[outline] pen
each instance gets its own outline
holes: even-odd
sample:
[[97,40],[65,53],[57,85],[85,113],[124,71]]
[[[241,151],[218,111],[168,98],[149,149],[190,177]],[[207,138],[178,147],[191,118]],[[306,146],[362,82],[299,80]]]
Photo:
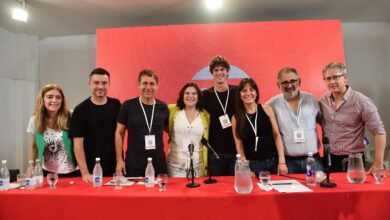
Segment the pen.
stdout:
[[286,183],[274,183],[271,185],[292,185],[292,183],[288,182]]

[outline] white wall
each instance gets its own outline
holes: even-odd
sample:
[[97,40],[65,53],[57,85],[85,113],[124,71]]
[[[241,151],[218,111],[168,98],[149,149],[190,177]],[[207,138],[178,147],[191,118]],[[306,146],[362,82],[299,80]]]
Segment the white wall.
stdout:
[[68,36],[43,38],[39,41],[40,57],[40,73],[39,71],[40,85],[42,86],[49,83],[59,84],[63,88],[65,95],[68,99],[69,108],[74,108],[79,103],[90,95],[88,84],[89,74],[96,66],[96,35],[79,35],[77,36]]
[[[389,143],[390,121],[390,103],[387,96],[390,94],[390,23],[344,23],[343,28],[344,42],[346,58],[347,70],[350,75],[350,80],[349,82],[352,88],[363,93],[372,99],[376,105],[378,109],[387,131],[387,139]],[[373,141],[372,136],[367,133],[367,137],[370,139],[371,145],[369,150],[372,154]],[[386,154],[387,160],[390,160],[389,152],[387,149]],[[389,167],[389,163],[387,163],[387,167]]]
[[1,96],[0,115],[0,159],[7,159],[9,169],[20,168],[24,169],[28,157],[27,152],[27,148],[28,138],[26,132],[27,123],[29,118],[33,112],[36,91],[38,86],[39,56],[39,50],[38,37],[34,36],[29,36],[22,34],[15,34],[0,28],[0,92]]

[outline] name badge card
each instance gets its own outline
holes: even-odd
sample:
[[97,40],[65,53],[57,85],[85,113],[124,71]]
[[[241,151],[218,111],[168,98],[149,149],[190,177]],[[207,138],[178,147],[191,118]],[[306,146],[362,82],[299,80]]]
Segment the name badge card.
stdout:
[[228,114],[226,114],[219,117],[219,118],[221,125],[223,129],[230,127],[231,127],[231,124]]
[[155,139],[155,135],[145,135],[145,149],[148,150],[152,150],[156,149]]
[[294,129],[293,134],[295,144],[296,143],[300,143],[305,142],[304,130],[302,129]]

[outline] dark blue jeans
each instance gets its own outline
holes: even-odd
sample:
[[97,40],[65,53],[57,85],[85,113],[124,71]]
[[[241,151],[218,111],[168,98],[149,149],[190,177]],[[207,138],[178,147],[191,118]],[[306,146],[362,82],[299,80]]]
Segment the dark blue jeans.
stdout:
[[257,177],[258,177],[260,171],[268,171],[272,174],[276,174],[277,172],[277,170],[278,160],[274,158],[268,158],[270,159],[260,160],[262,161],[254,160],[250,160],[249,163],[250,168],[252,172],[254,172]]
[[[288,169],[288,173],[290,174],[299,173],[306,173],[306,158],[308,157],[290,157],[286,156],[285,158],[286,162],[286,165]],[[322,162],[319,157],[314,157],[314,158],[316,162],[316,171],[324,171],[324,169],[322,163]]]
[[220,154],[219,152],[218,156],[221,158],[219,160],[214,157],[214,156],[209,154],[208,167],[209,165],[210,171],[212,176],[233,176],[234,174],[234,170],[236,159],[236,155],[234,154]]

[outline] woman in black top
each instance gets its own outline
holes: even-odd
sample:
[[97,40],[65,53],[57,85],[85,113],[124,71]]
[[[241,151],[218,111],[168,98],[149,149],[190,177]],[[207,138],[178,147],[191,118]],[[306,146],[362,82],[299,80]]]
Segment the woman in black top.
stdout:
[[267,170],[274,174],[287,174],[287,167],[286,167],[282,140],[279,131],[274,112],[270,106],[258,104],[259,96],[258,88],[254,80],[250,78],[246,78],[241,80],[241,81],[237,88],[235,103],[236,112],[232,118],[232,127],[237,151],[241,156],[241,160],[249,160],[250,169],[256,176],[260,173],[258,172]]

